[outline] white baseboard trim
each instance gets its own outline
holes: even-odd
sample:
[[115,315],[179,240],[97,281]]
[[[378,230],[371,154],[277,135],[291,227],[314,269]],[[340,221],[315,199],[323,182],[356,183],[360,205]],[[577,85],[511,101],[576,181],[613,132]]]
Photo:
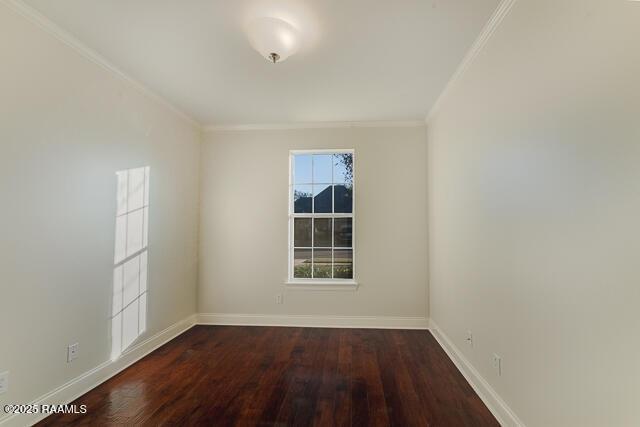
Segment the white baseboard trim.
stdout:
[[490,385],[473,366],[463,354],[448,337],[437,325],[431,318],[429,321],[429,328],[438,342],[471,386],[502,426],[515,427],[525,427],[524,424]]
[[[438,342],[488,408],[503,426],[525,427],[523,423],[472,365],[434,321],[420,317],[395,317],[280,315],[229,314],[222,313],[199,313],[174,324],[141,342],[125,352],[120,358],[114,361],[107,361],[38,398],[31,403],[35,405],[68,404],[117,374],[158,348],[197,324],[210,325],[261,326],[344,328],[401,329],[430,329]],[[21,427],[32,425],[45,418],[42,414],[9,415],[0,419],[0,427]]]
[[[52,391],[30,402],[35,405],[45,404],[50,405],[68,404],[120,372],[177,336],[185,332],[196,324],[196,315],[192,315],[187,318],[175,323],[164,330],[150,337],[124,352],[121,357],[114,361],[109,360],[75,378]],[[45,418],[47,414],[25,414],[23,415],[13,415],[0,419],[0,427],[21,427],[32,425]]]
[[428,329],[428,319],[421,317],[392,317],[340,316],[300,315],[271,315],[247,314],[204,313],[199,313],[197,323],[205,325],[261,326],[306,327],[339,328],[362,328],[385,329]]

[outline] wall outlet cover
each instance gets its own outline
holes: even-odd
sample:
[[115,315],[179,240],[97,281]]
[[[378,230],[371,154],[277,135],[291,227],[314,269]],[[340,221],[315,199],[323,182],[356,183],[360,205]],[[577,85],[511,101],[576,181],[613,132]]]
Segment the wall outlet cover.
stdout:
[[499,355],[495,354],[493,354],[493,366],[495,371],[498,376],[501,376],[502,370],[501,364],[502,364],[501,358]]
[[473,347],[473,335],[471,331],[467,331],[467,335],[466,338],[467,344],[471,347]]
[[74,360],[78,357],[78,352],[79,348],[78,347],[78,343],[75,343],[68,346],[67,361],[68,362],[70,362]]

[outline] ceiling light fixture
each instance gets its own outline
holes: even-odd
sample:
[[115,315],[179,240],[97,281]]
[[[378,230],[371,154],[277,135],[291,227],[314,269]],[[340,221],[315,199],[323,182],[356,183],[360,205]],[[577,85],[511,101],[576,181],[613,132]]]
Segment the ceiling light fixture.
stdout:
[[287,22],[278,18],[264,17],[255,20],[251,22],[247,29],[247,33],[249,41],[252,47],[268,60],[273,63],[282,62],[298,50],[300,42],[300,38],[297,29]]

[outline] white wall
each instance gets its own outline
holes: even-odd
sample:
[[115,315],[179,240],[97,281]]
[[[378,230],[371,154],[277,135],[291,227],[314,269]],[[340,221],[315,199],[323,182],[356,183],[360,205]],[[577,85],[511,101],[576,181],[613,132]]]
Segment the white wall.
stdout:
[[[427,317],[426,218],[426,135],[424,126],[411,127],[220,131],[206,133],[202,150],[200,275],[198,299],[200,313],[284,315]],[[332,148],[355,148],[356,279],[361,285],[356,292],[294,290],[284,285],[287,278],[289,149],[328,149]],[[276,305],[277,293],[285,293],[283,305]]]
[[[527,426],[640,426],[640,263],[640,2],[593,0],[518,0],[488,44],[454,87],[429,125],[429,208],[431,316]],[[493,351],[503,356],[503,376],[495,376],[490,363]],[[464,343],[467,329],[474,333],[475,345],[472,349]]]
[[[0,372],[10,370],[10,391],[0,396],[0,406],[9,403],[26,403],[108,360],[110,355],[110,321],[116,199],[115,171],[146,165],[151,166],[148,329],[143,339],[196,312],[199,136],[198,128],[157,102],[151,100],[127,82],[93,63],[0,2]],[[66,363],[67,344],[79,342],[80,357],[71,364]]]

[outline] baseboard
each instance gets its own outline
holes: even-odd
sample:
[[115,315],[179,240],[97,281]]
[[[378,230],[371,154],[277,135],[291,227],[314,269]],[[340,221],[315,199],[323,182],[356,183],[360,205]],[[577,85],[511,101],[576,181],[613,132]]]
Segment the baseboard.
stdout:
[[[343,328],[408,329],[430,329],[438,342],[488,408],[503,426],[525,427],[523,423],[473,366],[440,328],[431,320],[420,317],[315,316],[311,315],[262,315],[211,313],[201,313],[189,317],[172,325],[128,350],[116,361],[107,361],[50,392],[34,400],[31,404],[68,404],[133,364],[153,351],[189,329],[196,324],[211,325],[265,326]],[[26,425],[32,425],[46,417],[40,414],[14,415],[0,419],[0,427],[22,427]]]
[[428,329],[428,319],[421,317],[389,317],[377,316],[373,317],[359,316],[331,316],[309,315],[271,315],[247,314],[204,313],[199,313],[197,323],[205,325],[263,326],[304,327],[343,328],[401,329]]
[[433,320],[429,320],[429,328],[434,336],[441,346],[475,391],[499,422],[502,426],[517,427],[525,427],[524,424],[490,385],[473,366],[463,354],[437,325]]
[[[107,361],[50,392],[38,398],[30,403],[39,405],[44,404],[50,405],[55,404],[68,404],[120,372],[177,336],[183,333],[196,324],[196,315],[192,315],[170,326],[164,330],[150,337],[124,352],[121,357],[114,361]],[[0,427],[23,427],[27,425],[32,425],[46,417],[46,415],[38,414],[28,414],[23,415],[14,415],[0,419]]]

